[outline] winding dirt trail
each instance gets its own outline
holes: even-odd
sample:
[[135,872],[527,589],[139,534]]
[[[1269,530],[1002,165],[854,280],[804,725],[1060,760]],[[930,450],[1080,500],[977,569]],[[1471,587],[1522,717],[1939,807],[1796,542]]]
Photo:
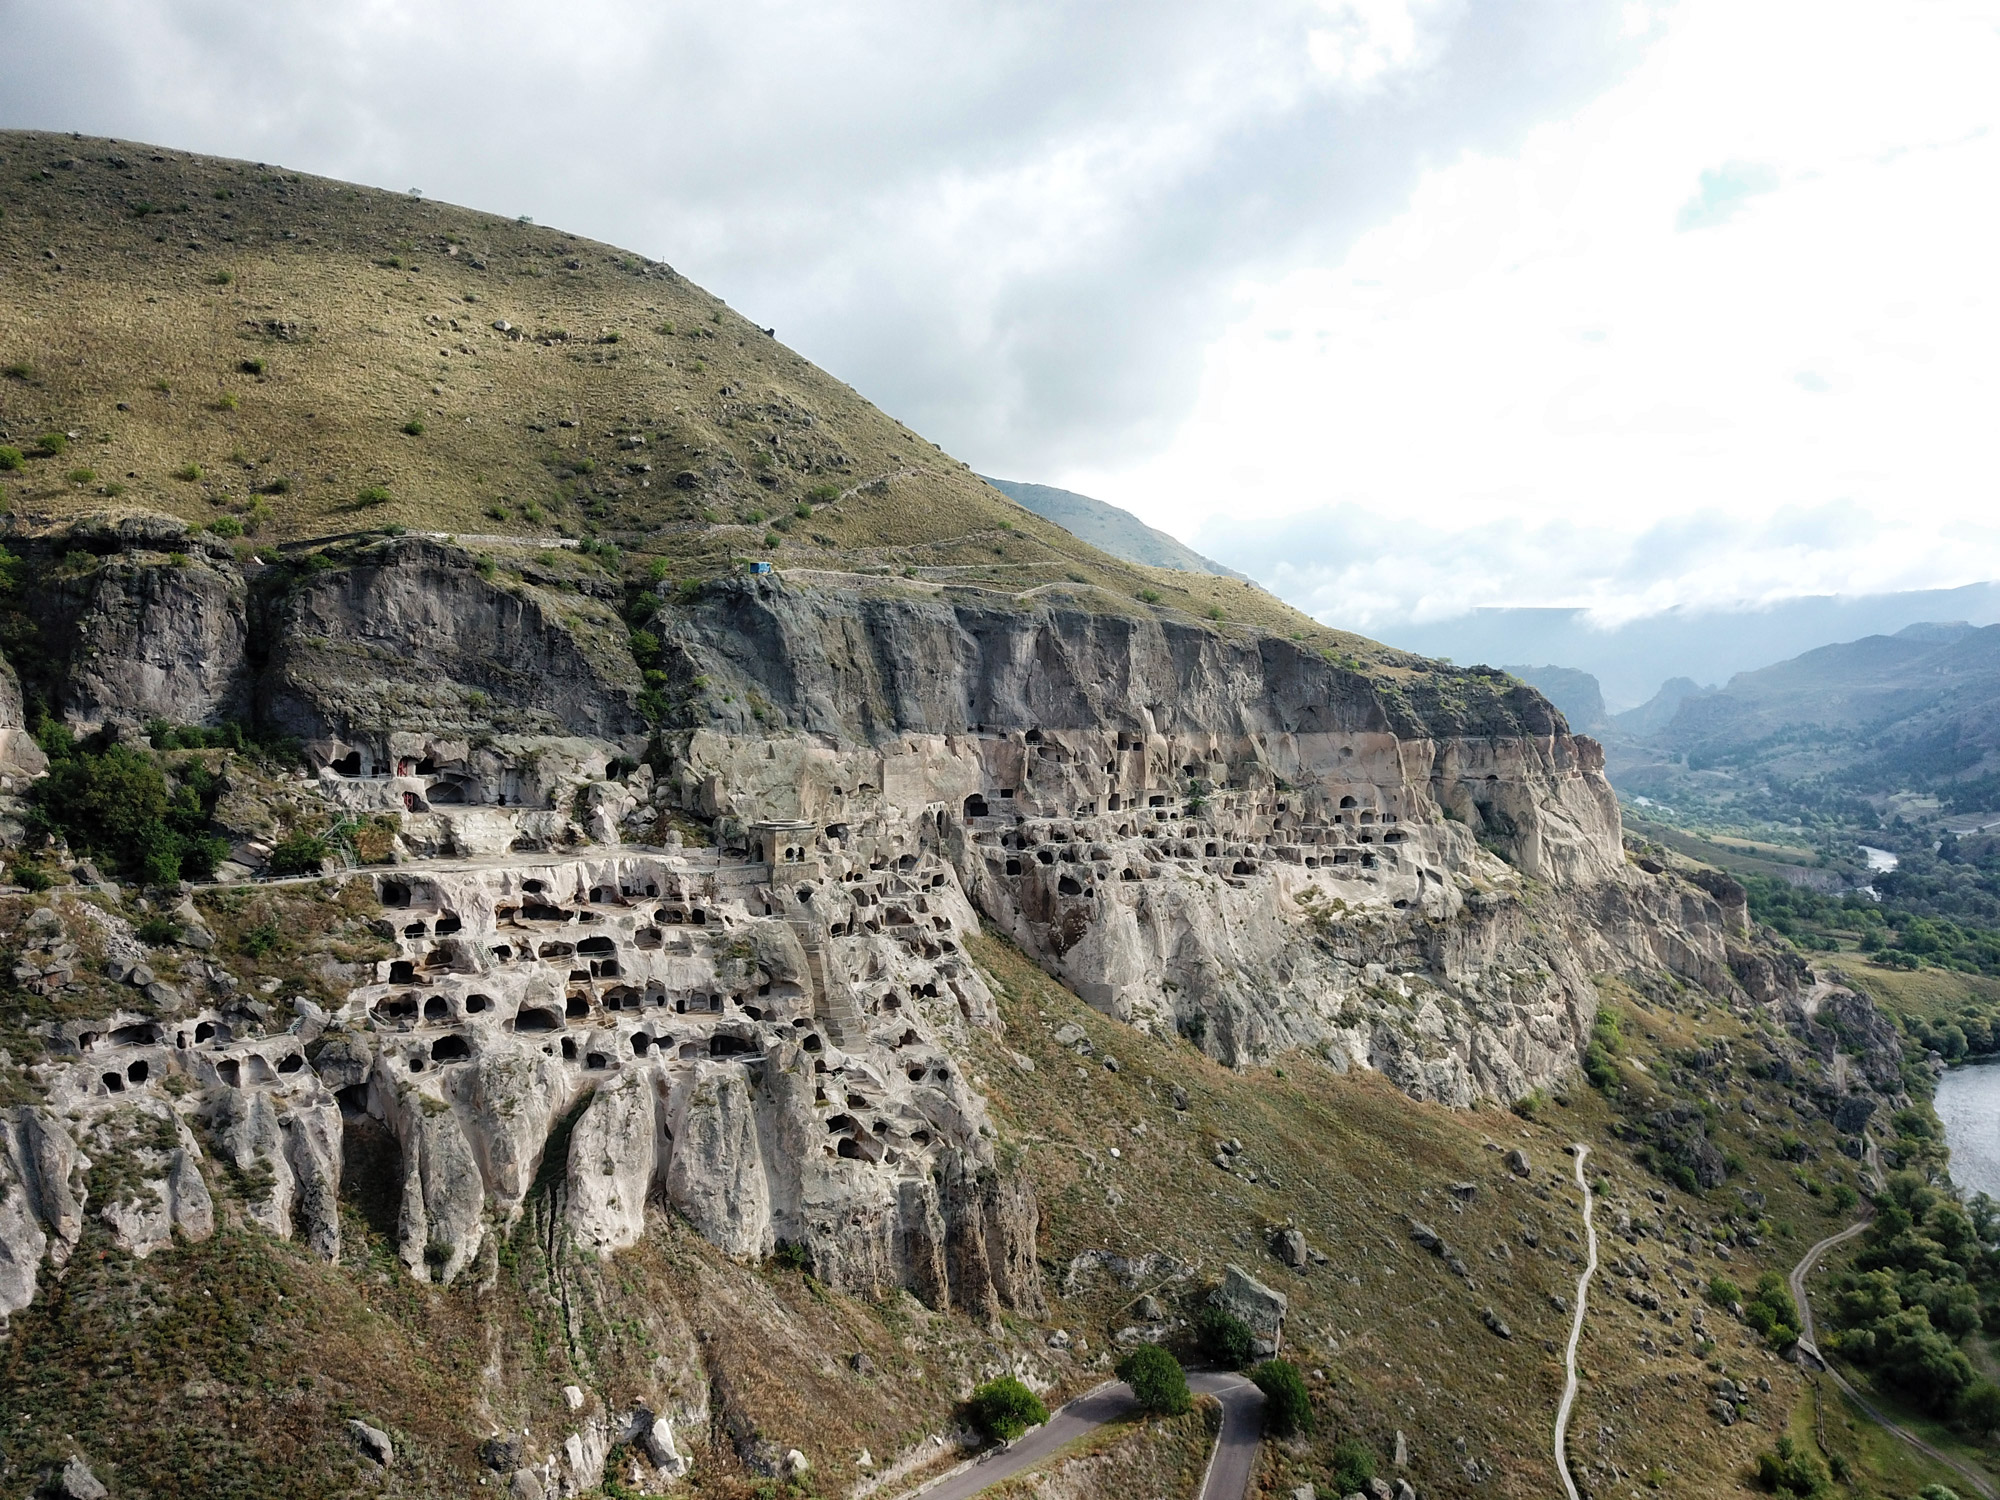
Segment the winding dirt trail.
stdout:
[[1919,1452],[1962,1476],[1985,1500],[1995,1500],[1996,1492],[1991,1479],[1944,1453],[1893,1420],[1860,1393],[1839,1372],[1831,1367],[1817,1348],[1813,1316],[1805,1282],[1810,1271],[1827,1250],[1864,1232],[1872,1220],[1865,1218],[1811,1246],[1788,1275],[1788,1285],[1800,1318],[1800,1337],[1797,1345],[1803,1360],[1824,1371],[1851,1402],[1879,1426]]
[[1590,1148],[1578,1142],[1573,1146],[1575,1179],[1583,1195],[1583,1217],[1587,1240],[1587,1265],[1578,1280],[1573,1320],[1565,1355],[1566,1379],[1554,1426],[1553,1450],[1557,1468],[1569,1500],[1580,1500],[1579,1491],[1568,1466],[1566,1449],[1567,1429],[1578,1389],[1577,1352],[1587,1308],[1588,1287],[1598,1267],[1598,1248],[1594,1225],[1594,1199],[1583,1168]]

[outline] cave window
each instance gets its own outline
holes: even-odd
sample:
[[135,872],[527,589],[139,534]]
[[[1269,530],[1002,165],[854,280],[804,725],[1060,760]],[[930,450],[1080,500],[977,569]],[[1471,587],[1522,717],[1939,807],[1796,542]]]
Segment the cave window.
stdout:
[[390,983],[407,983],[416,980],[415,963],[409,959],[392,962],[390,970]]
[[989,807],[984,797],[978,794],[974,794],[967,797],[964,802],[964,814],[967,819],[982,819],[989,816]]
[[433,928],[434,935],[442,937],[458,933],[462,928],[461,919],[455,914],[447,912],[439,916]]
[[114,1071],[107,1071],[102,1076],[102,1082],[107,1092],[114,1093],[122,1093],[125,1089],[125,1080],[120,1074]]
[[1077,880],[1067,874],[1060,878],[1058,885],[1058,894],[1066,896],[1078,896],[1082,894],[1082,886]]
[[241,1070],[239,1062],[234,1059],[226,1059],[219,1063],[217,1069],[218,1075],[227,1086],[234,1088],[240,1087]]
[[1234,863],[1232,873],[1236,875],[1255,875],[1256,867],[1252,862],[1245,860],[1239,860]]
[[454,1034],[438,1038],[432,1045],[430,1050],[432,1061],[440,1064],[468,1059],[471,1055],[469,1044],[464,1037]]
[[512,1028],[518,1033],[545,1033],[560,1030],[561,1022],[553,1009],[540,1007],[526,1007],[517,1012]]
[[381,898],[385,906],[409,906],[411,899],[411,889],[407,884],[395,881],[385,881],[381,889],[382,893]]
[[569,1037],[563,1037],[561,1044],[562,1057],[567,1061],[576,1061],[577,1051],[574,1039]]
[[1343,809],[1353,808],[1358,805],[1357,800],[1353,795],[1345,795],[1340,800],[1338,806]]
[[424,1002],[423,1010],[424,1020],[432,1022],[441,1022],[450,1020],[450,1011],[448,1003],[443,997],[433,995]]
[[332,763],[332,769],[345,777],[358,777],[362,775],[362,759],[360,751],[354,750]]
[[149,1076],[149,1063],[142,1059],[131,1063],[126,1070],[126,1077],[130,1083],[137,1085],[145,1083]]
[[492,1004],[491,998],[483,994],[473,993],[465,997],[464,1007],[467,1014],[479,1014],[487,1010]]
[[565,1016],[570,1019],[587,1018],[589,1011],[589,1002],[587,996],[580,994],[572,994],[567,999],[565,1007]]

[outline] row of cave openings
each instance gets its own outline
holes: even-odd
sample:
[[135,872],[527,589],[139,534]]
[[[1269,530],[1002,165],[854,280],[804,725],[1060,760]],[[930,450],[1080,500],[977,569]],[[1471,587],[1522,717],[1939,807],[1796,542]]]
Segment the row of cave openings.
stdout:
[[[217,1078],[230,1087],[276,1083],[280,1077],[301,1071],[305,1064],[304,1053],[294,1049],[273,1061],[253,1052],[242,1059],[224,1057],[215,1063]],[[106,1034],[84,1031],[77,1037],[78,1052],[88,1055],[101,1044],[117,1047],[153,1047],[165,1045],[165,1029],[156,1023],[141,1022],[115,1027]],[[105,1094],[118,1094],[153,1081],[153,1063],[144,1057],[130,1060],[120,1068],[101,1069],[98,1082]],[[213,1043],[226,1044],[234,1039],[230,1027],[225,1022],[202,1020],[191,1030],[176,1031],[173,1047],[182,1052]]]

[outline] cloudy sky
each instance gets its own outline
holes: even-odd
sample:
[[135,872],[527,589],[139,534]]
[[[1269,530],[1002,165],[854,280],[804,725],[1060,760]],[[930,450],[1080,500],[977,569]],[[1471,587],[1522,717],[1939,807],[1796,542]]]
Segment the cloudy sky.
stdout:
[[984,472],[1068,486],[1118,502],[1259,577],[1326,619],[1379,632],[1486,604],[1583,604],[1614,620],[1665,608],[2000,578],[1994,463],[2000,0],[1667,0],[1312,0],[1190,4],[597,0],[0,0],[0,122],[142,139],[274,162],[554,223],[668,260]]

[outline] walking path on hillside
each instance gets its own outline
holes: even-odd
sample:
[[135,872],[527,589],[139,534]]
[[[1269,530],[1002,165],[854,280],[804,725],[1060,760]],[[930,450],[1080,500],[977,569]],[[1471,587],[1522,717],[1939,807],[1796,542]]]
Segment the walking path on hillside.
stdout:
[[[1046,1423],[1008,1445],[989,1450],[909,1493],[901,1500],[966,1500],[992,1486],[1039,1465],[1072,1442],[1107,1423],[1128,1415],[1137,1405],[1132,1389],[1122,1381],[1109,1381],[1057,1409]],[[1245,1500],[1261,1436],[1264,1397],[1257,1387],[1242,1376],[1228,1373],[1198,1373],[1189,1375],[1190,1390],[1218,1398],[1224,1420],[1197,1500]]]
[[1585,1269],[1578,1279],[1574,1315],[1565,1355],[1566,1380],[1555,1422],[1553,1448],[1558,1472],[1569,1500],[1580,1500],[1579,1492],[1568,1465],[1566,1449],[1567,1431],[1573,1405],[1578,1391],[1577,1352],[1586,1314],[1589,1285],[1598,1267],[1598,1248],[1594,1225],[1594,1198],[1583,1168],[1590,1148],[1578,1142],[1573,1146],[1575,1179],[1583,1195],[1583,1219],[1586,1232],[1588,1257]]
[[1933,1446],[1884,1414],[1826,1361],[1817,1348],[1813,1316],[1805,1279],[1826,1251],[1862,1233],[1872,1221],[1865,1218],[1811,1246],[1789,1274],[1788,1285],[1800,1317],[1801,1334],[1797,1346],[1802,1356],[1827,1374],[1852,1403],[1878,1425],[1928,1457],[1958,1473],[1987,1500],[1995,1500],[1995,1490],[1991,1480]]

